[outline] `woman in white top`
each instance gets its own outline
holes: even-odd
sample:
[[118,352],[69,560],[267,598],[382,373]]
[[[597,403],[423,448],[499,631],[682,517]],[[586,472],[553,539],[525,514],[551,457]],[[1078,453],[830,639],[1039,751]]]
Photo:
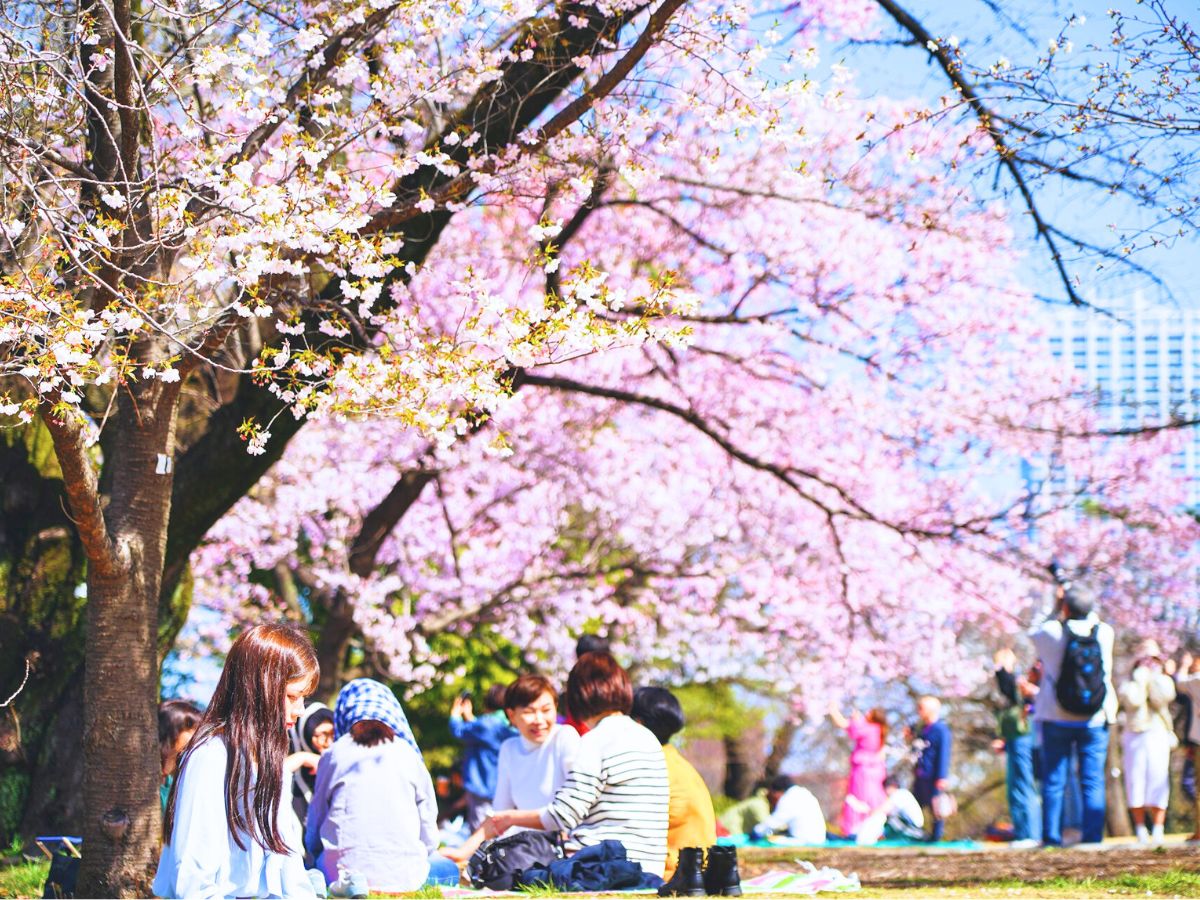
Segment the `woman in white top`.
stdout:
[[[1176,741],[1170,706],[1176,695],[1175,683],[1165,671],[1159,645],[1151,638],[1139,644],[1135,665],[1130,678],[1119,690],[1120,703],[1126,717],[1124,743],[1125,782],[1128,802],[1139,842],[1162,841],[1170,784],[1170,753]],[[1153,834],[1147,829],[1147,818],[1153,830]]]
[[290,811],[290,791],[284,781],[289,729],[304,710],[304,697],[317,687],[319,670],[316,655],[307,634],[292,625],[253,625],[234,641],[209,706],[179,762],[179,774],[169,797],[164,822],[164,846],[152,888],[157,897],[215,898],[315,898],[315,892],[303,865],[298,824]]
[[[573,727],[557,724],[557,693],[549,680],[537,674],[524,674],[507,687],[504,696],[504,708],[510,722],[518,731],[518,736],[504,741],[499,750],[497,784],[493,802],[493,810],[540,808],[548,804],[566,781],[581,739]],[[444,850],[443,855],[460,862],[467,861],[486,837],[482,826],[460,848]]]
[[568,678],[567,703],[572,714],[588,726],[566,782],[544,807],[494,813],[485,821],[484,830],[490,838],[517,827],[569,832],[566,849],[570,852],[608,840],[620,841],[629,860],[640,863],[645,872],[661,877],[665,867],[668,824],[669,780],[661,744],[650,731],[629,717],[633,693],[628,674],[608,652],[591,652],[580,657]]

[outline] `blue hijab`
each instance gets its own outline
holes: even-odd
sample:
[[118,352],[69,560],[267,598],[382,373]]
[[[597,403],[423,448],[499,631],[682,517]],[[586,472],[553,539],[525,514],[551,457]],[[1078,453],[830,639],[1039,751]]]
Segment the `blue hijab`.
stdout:
[[334,717],[335,739],[349,732],[352,726],[361,720],[372,720],[379,721],[391,728],[397,737],[419,750],[403,709],[391,689],[379,682],[369,678],[360,678],[351,681],[344,686],[337,697]]

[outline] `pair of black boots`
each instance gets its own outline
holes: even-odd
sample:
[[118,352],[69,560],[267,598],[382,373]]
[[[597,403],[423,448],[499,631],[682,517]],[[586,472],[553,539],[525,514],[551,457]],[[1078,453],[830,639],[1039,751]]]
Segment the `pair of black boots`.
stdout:
[[678,867],[670,880],[658,889],[659,897],[716,895],[727,896],[741,896],[742,892],[738,867],[736,848],[729,846],[711,846],[706,855],[702,848],[684,848],[680,850]]

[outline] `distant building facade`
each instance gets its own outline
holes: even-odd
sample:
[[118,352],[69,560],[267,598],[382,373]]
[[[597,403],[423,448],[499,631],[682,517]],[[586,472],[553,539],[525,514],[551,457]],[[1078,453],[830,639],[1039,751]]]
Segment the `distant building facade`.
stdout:
[[[1161,422],[1173,416],[1200,418],[1200,311],[1152,303],[1137,295],[1131,298],[1104,305],[1105,313],[1077,307],[1054,307],[1048,314],[1048,337],[1050,352],[1060,361],[1083,374],[1090,385],[1096,390],[1103,428],[1132,427],[1142,423]],[[1183,450],[1172,460],[1176,469],[1186,474],[1189,484],[1189,505],[1200,503],[1200,428],[1195,428]]]

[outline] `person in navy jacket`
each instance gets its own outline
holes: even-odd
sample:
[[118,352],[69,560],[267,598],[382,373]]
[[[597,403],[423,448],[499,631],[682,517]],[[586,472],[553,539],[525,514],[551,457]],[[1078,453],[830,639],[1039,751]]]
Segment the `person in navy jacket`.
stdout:
[[933,815],[933,798],[947,789],[950,763],[952,737],[948,725],[940,719],[941,703],[937,697],[923,695],[918,702],[918,715],[923,726],[914,747],[920,752],[915,767],[913,794],[922,806],[929,809],[933,828],[928,838],[932,841],[941,841],[944,830],[944,821]]

